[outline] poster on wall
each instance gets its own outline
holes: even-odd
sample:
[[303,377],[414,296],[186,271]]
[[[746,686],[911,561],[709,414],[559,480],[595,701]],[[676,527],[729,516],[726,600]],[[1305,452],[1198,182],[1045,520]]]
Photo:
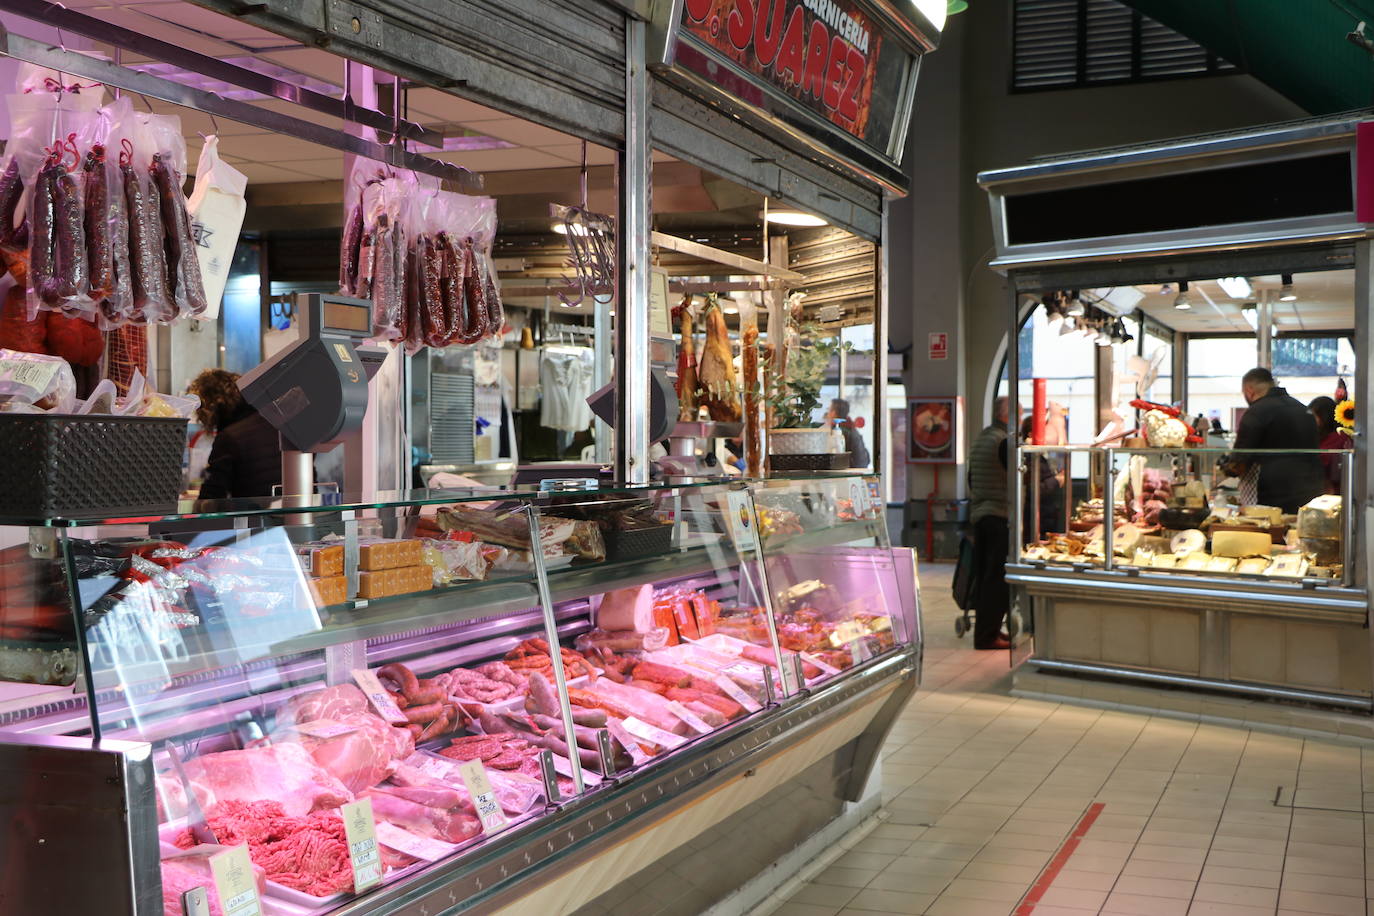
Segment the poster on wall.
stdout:
[[915,397],[908,401],[909,430],[907,464],[956,463],[959,459],[959,428],[962,417],[962,399],[957,397]]

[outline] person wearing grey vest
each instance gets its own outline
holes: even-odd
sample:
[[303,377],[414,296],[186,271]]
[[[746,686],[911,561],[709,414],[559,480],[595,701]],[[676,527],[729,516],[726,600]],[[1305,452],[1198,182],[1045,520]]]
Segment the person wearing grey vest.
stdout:
[[1008,500],[1008,399],[1002,396],[994,404],[994,422],[976,437],[970,449],[967,472],[971,505],[971,521],[974,527],[975,608],[974,645],[979,650],[1006,649],[1009,643],[1001,630],[1010,605],[1008,586],[1005,579],[1005,563],[1009,549]]

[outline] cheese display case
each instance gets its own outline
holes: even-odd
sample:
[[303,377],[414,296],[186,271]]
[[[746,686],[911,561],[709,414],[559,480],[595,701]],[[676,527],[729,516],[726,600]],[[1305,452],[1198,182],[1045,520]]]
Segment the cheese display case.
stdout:
[[[622,832],[664,830],[683,843],[693,831],[673,824],[676,806],[806,748],[812,763],[837,753],[844,762],[836,799],[859,800],[890,717],[914,688],[920,659],[914,559],[888,547],[865,496],[858,514],[838,494],[872,490],[858,477],[816,482],[631,487],[588,491],[419,491],[361,504],[258,507],[139,519],[12,519],[5,564],[7,681],[0,684],[0,767],[24,790],[5,844],[37,864],[81,854],[101,880],[102,912],[144,914],[450,912],[517,906]],[[761,507],[772,499],[834,513],[824,537],[770,546],[758,536]],[[34,911],[52,886],[36,877],[6,890],[22,912]],[[655,860],[613,855],[626,877]],[[798,583],[790,570],[801,559],[811,582]],[[619,884],[603,878],[587,900]],[[257,900],[254,911],[221,895]],[[740,813],[723,804],[717,823]],[[243,883],[225,877],[235,862]]]
[[[1031,567],[1096,569],[1209,576],[1231,579],[1304,580],[1310,589],[1351,584],[1352,521],[1339,494],[1323,492],[1326,479],[1347,481],[1353,470],[1353,451],[1236,451],[1211,448],[1113,448],[1021,446],[1026,481],[1039,481],[1079,465],[1089,469],[1074,488],[1082,497],[1064,504],[1065,516],[1051,518],[1042,503],[1042,489],[1024,484],[1020,560]],[[1314,481],[1296,493],[1296,512],[1248,501],[1242,482],[1233,472],[1245,461],[1262,468],[1267,459],[1314,466]]]

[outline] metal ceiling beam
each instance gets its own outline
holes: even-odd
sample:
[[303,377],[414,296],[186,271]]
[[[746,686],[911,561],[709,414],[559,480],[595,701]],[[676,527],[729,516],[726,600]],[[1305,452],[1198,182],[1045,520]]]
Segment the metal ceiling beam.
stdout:
[[66,32],[72,32],[103,43],[252,91],[271,98],[285,100],[309,110],[404,137],[440,150],[445,142],[442,134],[405,119],[396,119],[385,113],[273,78],[64,7],[49,0],[0,0],[0,9]]

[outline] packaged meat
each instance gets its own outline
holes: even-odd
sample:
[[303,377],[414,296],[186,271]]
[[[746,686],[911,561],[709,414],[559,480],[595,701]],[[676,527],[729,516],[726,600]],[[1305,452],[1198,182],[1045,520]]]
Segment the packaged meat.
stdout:
[[[209,863],[210,857],[224,850],[218,846],[192,847],[187,853],[162,859],[160,866],[162,885],[164,916],[184,916],[182,894],[198,887],[205,888],[210,916],[225,916],[222,904],[217,891]],[[260,897],[266,890],[265,873],[261,867],[254,865],[254,876]]]
[[609,591],[603,595],[595,611],[595,622],[600,629],[612,631],[631,631],[643,633],[655,628],[653,608],[654,590],[652,584]]
[[253,802],[263,799],[274,799],[288,815],[302,816],[314,811],[332,809],[353,800],[353,794],[335,777],[317,764],[301,744],[288,743],[205,754],[187,761],[184,766],[186,777],[202,809],[208,811],[228,802]]

